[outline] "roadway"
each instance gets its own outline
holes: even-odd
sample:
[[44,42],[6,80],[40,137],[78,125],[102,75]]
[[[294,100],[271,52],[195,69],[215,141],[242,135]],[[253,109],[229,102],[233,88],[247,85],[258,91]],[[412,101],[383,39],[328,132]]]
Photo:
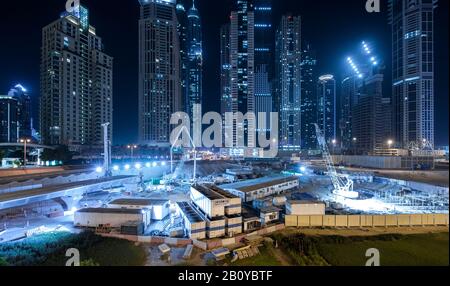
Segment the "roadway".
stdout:
[[9,193],[0,194],[0,210],[5,209],[14,208],[38,202],[64,197],[70,197],[80,195],[98,190],[109,187],[117,187],[132,180],[136,176],[118,176],[107,178],[75,182],[28,190]]

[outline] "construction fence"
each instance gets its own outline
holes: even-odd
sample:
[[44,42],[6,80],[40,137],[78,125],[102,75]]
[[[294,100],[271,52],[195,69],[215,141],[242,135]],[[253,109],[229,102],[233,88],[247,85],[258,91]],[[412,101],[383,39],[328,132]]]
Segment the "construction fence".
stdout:
[[449,214],[414,214],[406,215],[332,215],[302,216],[286,215],[285,222],[286,227],[295,227],[304,228],[319,227],[342,228],[352,228],[375,227],[402,227],[425,226],[449,226]]

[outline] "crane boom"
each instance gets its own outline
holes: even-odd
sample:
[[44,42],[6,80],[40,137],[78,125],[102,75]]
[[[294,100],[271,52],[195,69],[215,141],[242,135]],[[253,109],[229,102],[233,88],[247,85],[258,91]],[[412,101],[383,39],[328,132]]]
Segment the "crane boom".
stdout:
[[316,130],[317,138],[319,145],[322,150],[324,160],[326,164],[328,175],[330,176],[334,189],[333,193],[339,196],[348,198],[355,199],[359,197],[359,193],[354,191],[353,190],[354,184],[352,180],[345,176],[338,174],[334,166],[332,158],[329,151],[328,145],[326,141],[325,136],[318,124],[314,124]]

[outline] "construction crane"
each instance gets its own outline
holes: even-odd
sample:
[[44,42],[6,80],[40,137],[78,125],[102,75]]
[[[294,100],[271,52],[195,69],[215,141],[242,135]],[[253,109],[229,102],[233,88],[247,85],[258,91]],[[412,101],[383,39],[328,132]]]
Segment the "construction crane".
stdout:
[[[175,178],[174,168],[173,159],[173,149],[180,146],[177,146],[177,141],[180,137],[184,131],[188,136],[193,149],[194,159],[193,179],[194,184],[195,183],[197,171],[197,153],[195,144],[192,138],[188,129],[184,126],[180,129],[180,130],[175,138],[176,138],[170,149],[171,169],[171,177],[172,175],[174,180]],[[184,163],[184,159],[182,162]]]
[[356,199],[359,197],[359,193],[353,190],[354,184],[352,180],[347,176],[340,174],[338,174],[334,166],[324,134],[320,128],[318,124],[314,124],[316,129],[317,138],[319,145],[322,149],[323,157],[325,161],[327,169],[327,172],[331,179],[334,188],[333,192],[335,195],[351,199]]

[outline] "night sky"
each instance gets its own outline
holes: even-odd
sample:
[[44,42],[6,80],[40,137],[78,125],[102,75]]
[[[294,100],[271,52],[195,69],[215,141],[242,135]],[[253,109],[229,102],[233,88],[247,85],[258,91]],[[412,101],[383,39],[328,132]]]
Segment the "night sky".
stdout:
[[[310,43],[317,52],[320,74],[332,73],[340,80],[347,67],[345,61],[346,57],[356,52],[361,41],[369,41],[375,44],[377,53],[386,63],[386,94],[390,95],[391,74],[390,70],[391,54],[390,28],[388,24],[387,0],[383,0],[383,13],[367,13],[365,9],[365,0],[274,0],[274,27],[278,25],[281,15],[289,12],[303,17],[303,41]],[[114,144],[125,144],[137,141],[138,77],[138,29],[139,7],[138,0],[81,0],[82,4],[90,10],[91,24],[96,27],[98,35],[103,38],[107,53],[115,58],[114,75]],[[39,92],[39,73],[41,34],[41,28],[57,19],[65,7],[65,0],[22,0],[20,1],[2,1],[0,23],[0,94],[6,94],[10,87],[20,82],[29,89],[35,103],[34,117],[38,118],[37,107]],[[227,22],[234,0],[196,0],[196,5],[201,13],[204,37],[204,111],[219,111],[220,105],[219,47],[219,27]],[[436,15],[435,29],[436,83],[436,145],[448,145],[449,67],[449,52],[448,21],[449,1],[441,0]]]

